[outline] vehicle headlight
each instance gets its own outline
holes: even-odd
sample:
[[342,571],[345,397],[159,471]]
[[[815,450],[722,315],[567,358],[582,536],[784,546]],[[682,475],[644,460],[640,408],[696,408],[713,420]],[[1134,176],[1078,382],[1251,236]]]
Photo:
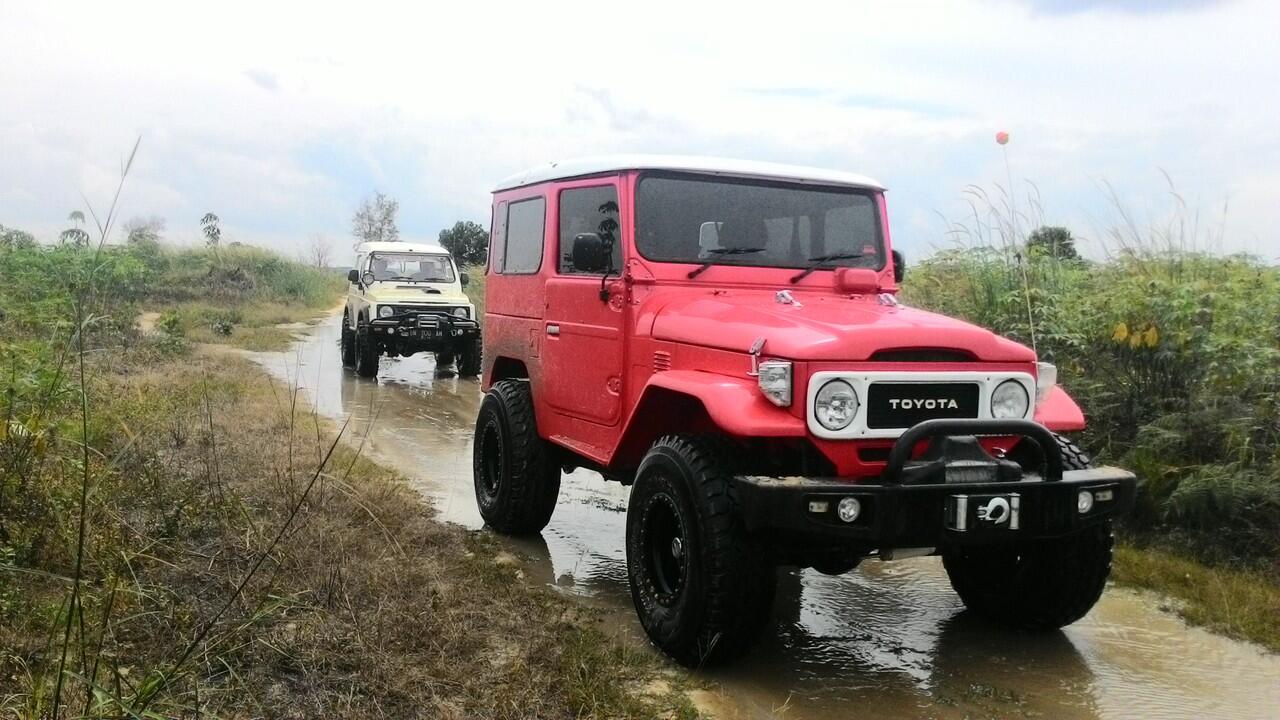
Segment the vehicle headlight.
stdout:
[[378,317],[383,318],[389,317],[395,314],[395,310],[393,306],[388,305],[384,305],[379,307],[378,312]]
[[792,363],[785,361],[770,360],[762,362],[758,365],[758,384],[764,395],[774,404],[781,407],[790,406],[792,399]]
[[1049,393],[1056,384],[1057,371],[1055,365],[1048,363],[1041,362],[1037,364],[1037,372],[1035,401],[1037,405],[1043,402],[1047,397]]
[[452,310],[452,315],[462,318],[469,318],[469,312],[468,308],[463,307],[459,307]]
[[860,405],[857,393],[849,383],[837,379],[826,382],[815,395],[813,412],[816,420],[825,428],[832,431],[838,431],[847,427],[853,422]]
[[1028,412],[1030,399],[1024,386],[1016,380],[1006,380],[998,385],[991,396],[991,414],[994,419],[1024,418]]

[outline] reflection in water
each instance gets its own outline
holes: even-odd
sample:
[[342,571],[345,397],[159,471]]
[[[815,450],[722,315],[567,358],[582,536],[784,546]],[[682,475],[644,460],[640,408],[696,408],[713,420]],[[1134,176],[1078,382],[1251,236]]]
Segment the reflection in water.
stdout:
[[[936,558],[891,563],[868,562],[846,576],[830,577],[811,571],[780,570],[775,622],[756,652],[737,665],[702,674],[714,684],[718,710],[728,717],[898,717],[1201,718],[1280,718],[1280,658],[1192,628],[1156,609],[1152,597],[1112,587],[1089,617],[1057,634],[1027,635],[1000,631],[965,614]],[[444,519],[472,528],[482,527],[471,487],[471,439],[481,394],[475,380],[437,377],[430,357],[385,359],[377,381],[362,380],[339,367],[336,319],[310,329],[291,352],[251,355],[272,373],[301,386],[323,416],[352,419],[351,431],[368,456],[405,474],[428,497]],[[565,476],[555,516],[540,538],[503,541],[530,560],[525,572],[530,581],[549,584],[607,610],[624,640],[645,642],[630,605],[623,548],[628,489],[581,470]]]

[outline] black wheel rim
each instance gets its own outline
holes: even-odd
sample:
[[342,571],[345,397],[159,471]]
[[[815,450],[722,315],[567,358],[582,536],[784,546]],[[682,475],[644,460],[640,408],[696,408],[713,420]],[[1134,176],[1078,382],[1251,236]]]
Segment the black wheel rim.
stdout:
[[688,569],[688,539],[675,500],[665,493],[658,493],[651,498],[644,517],[642,541],[645,561],[659,604],[669,606],[677,601],[686,584]]
[[496,497],[504,469],[502,438],[497,422],[492,419],[484,425],[480,438],[481,448],[480,476],[483,492],[489,497]]

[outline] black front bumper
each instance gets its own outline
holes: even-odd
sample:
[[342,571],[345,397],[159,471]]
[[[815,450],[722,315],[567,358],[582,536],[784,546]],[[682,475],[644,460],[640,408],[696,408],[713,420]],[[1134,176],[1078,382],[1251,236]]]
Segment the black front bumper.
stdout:
[[477,320],[465,318],[439,312],[409,312],[376,319],[370,323],[370,328],[375,338],[386,343],[412,343],[435,344],[477,338],[481,331]]
[[[1137,480],[1131,472],[1111,467],[1064,471],[1057,444],[1047,429],[1031,421],[936,420],[922,423],[905,432],[893,447],[885,470],[878,482],[866,483],[819,478],[739,477],[738,484],[739,505],[748,531],[797,544],[837,544],[860,549],[935,548],[949,544],[988,543],[1063,536],[1120,515],[1132,507]],[[977,449],[987,460],[975,458],[976,443],[962,442],[978,436],[1026,436],[1043,449],[1044,462],[1038,473],[1023,472],[1011,462],[994,458]],[[860,511],[850,523],[841,519],[837,509],[844,498],[855,498]],[[919,441],[931,438],[935,440],[922,459],[910,459]],[[1091,508],[1081,511],[1084,492],[1089,493]],[[944,441],[952,439],[962,441],[956,446]],[[952,456],[945,451],[958,448]]]

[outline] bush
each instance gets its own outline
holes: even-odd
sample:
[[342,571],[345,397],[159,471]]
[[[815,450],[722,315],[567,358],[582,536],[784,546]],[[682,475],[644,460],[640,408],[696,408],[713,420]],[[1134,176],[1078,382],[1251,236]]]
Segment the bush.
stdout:
[[1101,458],[1134,468],[1144,482],[1139,509],[1128,522],[1135,530],[1185,535],[1208,554],[1272,560],[1280,555],[1280,340],[1280,270],[1245,255],[1222,257],[1173,249],[1131,248],[1105,263],[1092,263],[1056,257],[1048,253],[1024,253],[1014,249],[948,249],[921,263],[908,274],[903,293],[905,301],[976,322],[1029,345],[1034,341],[1040,357],[1059,365],[1059,380],[1085,410],[1090,422],[1084,440]]

